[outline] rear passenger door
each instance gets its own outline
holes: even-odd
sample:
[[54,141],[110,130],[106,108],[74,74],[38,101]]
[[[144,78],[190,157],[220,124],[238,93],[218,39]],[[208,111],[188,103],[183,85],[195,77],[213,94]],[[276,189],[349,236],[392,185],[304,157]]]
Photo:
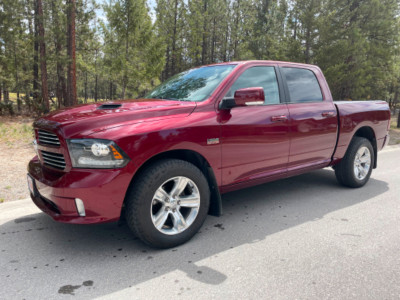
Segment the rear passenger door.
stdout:
[[322,92],[319,82],[316,76],[316,72],[321,72],[317,69],[313,70],[312,68],[282,66],[280,70],[285,83],[286,99],[289,111],[290,150],[288,166],[288,172],[293,172],[304,169],[328,165],[330,161],[336,144],[337,134],[337,113],[329,93],[329,97]]

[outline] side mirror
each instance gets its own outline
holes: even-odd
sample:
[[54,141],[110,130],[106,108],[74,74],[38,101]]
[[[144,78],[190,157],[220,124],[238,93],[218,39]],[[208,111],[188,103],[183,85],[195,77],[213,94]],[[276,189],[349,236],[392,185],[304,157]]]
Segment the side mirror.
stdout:
[[264,92],[264,91],[262,87],[249,87],[251,88],[246,88],[240,89],[235,91],[234,96],[235,106],[240,106],[257,105],[261,105],[263,104],[265,99]]
[[234,94],[234,98],[224,98],[220,104],[220,109],[225,110],[229,110],[237,106],[260,105],[264,104],[265,99],[263,87],[251,87],[249,88],[245,88],[236,90]]

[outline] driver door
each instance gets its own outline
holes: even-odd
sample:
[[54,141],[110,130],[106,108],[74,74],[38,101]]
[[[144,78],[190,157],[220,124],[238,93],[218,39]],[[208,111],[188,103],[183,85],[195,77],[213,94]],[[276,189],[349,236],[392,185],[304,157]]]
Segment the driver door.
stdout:
[[274,175],[281,176],[286,174],[289,154],[289,112],[286,104],[282,103],[283,99],[281,95],[275,66],[267,65],[254,65],[245,69],[233,83],[223,98],[233,98],[234,92],[239,89],[253,87],[260,87],[264,88],[265,99],[264,103],[259,105],[244,106],[220,111],[222,158],[222,182],[224,186],[237,184],[246,182],[263,181]]

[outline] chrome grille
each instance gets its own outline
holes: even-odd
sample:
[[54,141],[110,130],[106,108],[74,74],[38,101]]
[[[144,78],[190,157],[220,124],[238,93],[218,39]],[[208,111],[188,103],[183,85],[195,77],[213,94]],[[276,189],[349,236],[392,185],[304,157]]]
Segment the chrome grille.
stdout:
[[42,130],[38,130],[38,140],[39,144],[49,145],[54,146],[60,146],[60,142],[56,134],[46,131]]
[[48,165],[54,168],[61,169],[61,170],[65,169],[66,163],[65,165],[65,160],[63,154],[61,154],[45,151],[42,150],[41,152],[43,159],[44,164],[47,165]]

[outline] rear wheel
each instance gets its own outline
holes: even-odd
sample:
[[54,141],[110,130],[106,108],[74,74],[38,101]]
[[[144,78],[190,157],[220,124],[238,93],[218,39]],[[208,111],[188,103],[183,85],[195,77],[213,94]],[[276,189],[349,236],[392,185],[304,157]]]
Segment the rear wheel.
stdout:
[[345,156],[339,164],[335,166],[335,174],[338,181],[343,185],[354,188],[361,187],[366,184],[370,177],[372,171],[374,159],[374,153],[373,148],[369,140],[365,138],[359,137],[354,137],[350,144]]
[[163,248],[167,248],[176,246],[185,242],[195,235],[203,223],[207,215],[208,211],[210,194],[207,180],[201,171],[195,166],[185,161],[172,159],[158,161],[145,170],[133,184],[132,188],[128,192],[126,200],[126,207],[125,214],[128,225],[139,238],[146,243],[154,247]]

